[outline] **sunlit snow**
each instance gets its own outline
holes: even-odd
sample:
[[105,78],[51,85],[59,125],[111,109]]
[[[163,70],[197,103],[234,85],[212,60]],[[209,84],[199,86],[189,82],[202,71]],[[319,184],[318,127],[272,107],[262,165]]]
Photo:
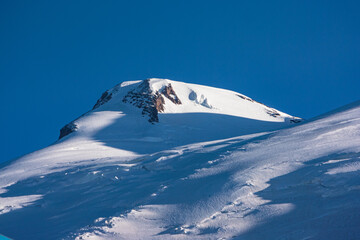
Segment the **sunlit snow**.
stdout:
[[290,123],[293,117],[259,103],[241,94],[226,90],[160,79],[151,79],[151,91],[158,91],[170,82],[182,103],[178,106],[165,98],[165,111],[159,114],[159,122],[151,123],[141,114],[141,110],[122,101],[125,94],[139,85],[141,81],[123,82],[109,91],[113,93],[111,100],[75,120],[77,130],[48,147],[8,163],[0,168],[0,233],[15,239],[356,239],[360,234],[360,102],[348,106],[313,120],[302,123]]

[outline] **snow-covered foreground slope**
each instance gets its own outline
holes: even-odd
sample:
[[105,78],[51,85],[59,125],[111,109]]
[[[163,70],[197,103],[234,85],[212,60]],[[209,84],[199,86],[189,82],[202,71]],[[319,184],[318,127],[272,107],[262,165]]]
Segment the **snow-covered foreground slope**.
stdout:
[[[273,109],[272,114],[268,113],[269,108],[234,92],[172,81],[153,79],[147,85],[140,81],[123,83],[110,90],[99,100],[94,109],[68,125],[64,135],[56,144],[4,165],[0,170],[0,233],[16,239],[287,239],[358,239],[360,234],[360,102],[300,125],[276,131],[268,132],[289,125],[290,121],[297,119]],[[169,82],[173,91],[168,90]]]

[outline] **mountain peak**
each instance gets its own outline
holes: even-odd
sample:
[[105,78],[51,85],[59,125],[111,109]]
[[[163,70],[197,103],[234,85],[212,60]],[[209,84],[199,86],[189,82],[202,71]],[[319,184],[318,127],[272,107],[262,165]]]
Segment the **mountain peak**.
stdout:
[[167,80],[149,79],[141,81],[124,82],[105,92],[91,110],[69,124],[62,131],[63,138],[50,146],[0,166],[0,230],[15,239],[63,239],[214,239],[263,239],[274,236],[278,239],[304,239],[310,236],[320,239],[345,239],[349,236],[359,236],[359,213],[360,149],[360,107],[358,102],[298,126],[282,129],[298,119],[262,104],[240,93],[216,88]]
[[[91,112],[115,111],[133,115],[143,116],[152,124],[161,122],[160,115],[173,114],[183,114],[198,113],[217,114],[269,122],[281,122],[288,123],[301,121],[300,119],[289,115],[267,106],[239,93],[227,90],[211,87],[175,81],[167,79],[151,78],[145,80],[131,81],[123,82],[104,92],[98,100],[91,111],[87,115]],[[61,129],[60,138],[78,130],[78,125],[75,120]],[[181,121],[181,116],[177,121]]]

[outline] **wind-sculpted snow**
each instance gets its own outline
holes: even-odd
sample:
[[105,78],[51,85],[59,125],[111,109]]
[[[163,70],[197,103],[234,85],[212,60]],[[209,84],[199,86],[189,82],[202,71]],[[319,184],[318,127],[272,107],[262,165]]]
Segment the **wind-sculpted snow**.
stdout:
[[[360,177],[359,172],[360,150],[360,110],[359,104],[351,109],[296,127],[250,140],[233,139],[198,148],[189,155],[183,154],[178,157],[153,162],[146,168],[153,172],[154,178],[165,160],[175,173],[180,168],[186,168],[191,160],[196,160],[191,173],[184,177],[168,182],[159,182],[159,188],[145,201],[117,216],[99,219],[92,227],[85,227],[78,239],[105,239],[111,238],[124,239],[242,239],[357,239],[360,233]],[[182,165],[176,166],[177,161]],[[217,150],[210,150],[213,146]]]
[[[151,124],[142,118],[141,109],[122,102],[123,96],[142,83],[138,81],[122,83],[112,94],[112,98],[75,121],[77,130],[51,146],[4,165],[0,170],[0,233],[15,239],[357,239],[360,234],[359,226],[360,222],[360,102],[300,125],[289,124],[292,117],[279,112],[280,116],[273,117],[267,114],[262,104],[256,105],[259,111],[251,109],[244,115],[226,106],[211,96],[224,94],[226,102],[234,97],[250,104],[254,103],[228,91],[203,88],[171,81],[171,86],[182,104],[175,104],[165,97],[165,111],[159,114],[159,123]],[[168,81],[153,80],[150,88],[157,91],[168,85]],[[205,99],[212,108],[198,104]],[[196,98],[188,96],[192,91],[196,93]],[[291,126],[295,127],[278,130],[277,129]]]

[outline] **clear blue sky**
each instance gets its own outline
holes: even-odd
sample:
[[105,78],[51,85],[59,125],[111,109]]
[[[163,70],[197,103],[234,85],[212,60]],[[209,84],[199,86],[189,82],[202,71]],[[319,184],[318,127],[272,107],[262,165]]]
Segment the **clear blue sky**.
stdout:
[[359,99],[360,77],[360,1],[211,1],[168,1],[27,1],[3,0],[0,4],[0,81],[1,120],[0,163],[46,146],[56,140],[61,127],[91,108],[103,91],[122,81],[158,77],[213,86],[237,91],[285,112],[305,118],[309,118]]

